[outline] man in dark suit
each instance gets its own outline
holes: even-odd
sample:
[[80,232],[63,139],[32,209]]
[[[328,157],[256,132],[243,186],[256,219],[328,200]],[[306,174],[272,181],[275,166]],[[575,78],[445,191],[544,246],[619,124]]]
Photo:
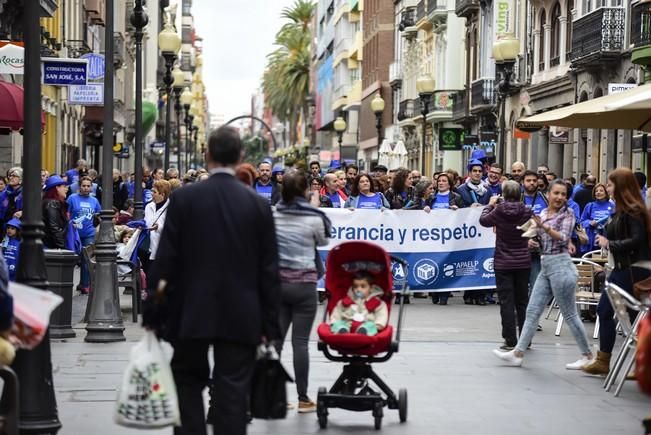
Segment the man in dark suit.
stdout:
[[210,134],[205,163],[212,175],[208,180],[187,186],[174,192],[169,205],[164,229],[150,277],[154,312],[158,312],[158,318],[147,315],[143,323],[158,330],[174,346],[174,356],[171,364],[178,392],[183,427],[175,429],[175,434],[206,435],[206,425],[202,393],[209,380],[208,347],[212,344],[214,352],[213,388],[211,422],[215,434],[239,435],[246,433],[247,398],[257,345],[263,337],[271,341],[280,338],[278,319],[280,292],[277,245],[273,218],[268,202],[235,178],[234,168],[241,158],[242,146],[238,131],[224,126]]

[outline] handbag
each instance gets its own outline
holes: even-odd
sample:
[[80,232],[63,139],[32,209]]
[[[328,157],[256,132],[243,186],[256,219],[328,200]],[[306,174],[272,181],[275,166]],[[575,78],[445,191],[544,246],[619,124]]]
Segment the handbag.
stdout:
[[651,297],[651,277],[646,278],[640,281],[634,282],[633,287],[634,295],[638,300],[642,301]]
[[287,401],[286,382],[294,382],[280,362],[277,352],[273,346],[267,345],[261,345],[258,351],[258,358],[255,364],[251,385],[250,402],[250,407],[252,418],[269,419],[285,419],[287,412]]
[[177,426],[181,425],[177,392],[170,365],[172,355],[171,348],[167,343],[164,348],[152,331],[147,331],[142,339],[131,350],[129,362],[123,376],[116,403],[113,421],[122,426],[147,429],[152,428],[160,428],[168,426]]
[[589,240],[586,230],[579,224],[577,224],[575,228],[575,232],[577,236],[579,244],[584,245],[588,244]]

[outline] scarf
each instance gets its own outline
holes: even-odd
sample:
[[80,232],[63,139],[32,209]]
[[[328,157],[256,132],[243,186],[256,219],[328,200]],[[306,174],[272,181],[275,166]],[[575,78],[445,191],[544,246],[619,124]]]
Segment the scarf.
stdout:
[[282,200],[276,204],[276,211],[287,214],[307,216],[317,216],[321,218],[324,224],[325,230],[325,235],[327,238],[331,237],[331,233],[332,225],[330,220],[324,212],[314,207],[308,203],[307,199],[298,197],[288,204]]
[[474,191],[477,196],[482,196],[487,192],[486,188],[483,183],[479,182],[478,184],[474,184],[471,180],[470,177],[466,182],[466,184],[471,191]]

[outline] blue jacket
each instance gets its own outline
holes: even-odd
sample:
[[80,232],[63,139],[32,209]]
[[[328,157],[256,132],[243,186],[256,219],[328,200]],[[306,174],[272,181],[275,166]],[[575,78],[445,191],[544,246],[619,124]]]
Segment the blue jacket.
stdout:
[[[581,224],[585,229],[589,240],[588,244],[582,246],[581,251],[585,252],[596,249],[595,244],[596,235],[602,233],[604,227],[607,220],[615,212],[615,206],[611,201],[607,200],[605,201],[597,201],[589,202],[584,209],[580,219]],[[590,222],[594,220],[598,223],[595,227],[591,226]]]
[[535,215],[539,215],[543,210],[547,208],[548,202],[544,195],[541,192],[537,191],[533,198],[522,195],[522,201],[524,204],[532,209]]
[[[360,196],[350,196],[346,201],[344,207],[347,208],[358,208]],[[375,193],[380,196],[379,197],[379,201],[381,205],[382,206],[377,208],[385,208],[389,209],[390,205],[388,201],[382,193],[378,192]]]
[[2,250],[3,254],[7,267],[9,275],[9,281],[16,281],[16,270],[19,256],[20,246],[20,240],[16,238],[11,238],[6,235],[2,242]]
[[3,223],[11,219],[14,213],[23,209],[23,197],[22,186],[20,186],[15,190],[10,186],[7,187],[0,195],[0,217],[3,221]]

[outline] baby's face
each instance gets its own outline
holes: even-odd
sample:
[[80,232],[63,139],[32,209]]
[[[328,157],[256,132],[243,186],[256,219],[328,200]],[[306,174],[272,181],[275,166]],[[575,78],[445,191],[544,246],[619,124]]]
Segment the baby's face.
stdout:
[[371,290],[371,286],[369,282],[364,279],[354,279],[353,282],[353,291],[357,297],[364,298],[368,297]]

